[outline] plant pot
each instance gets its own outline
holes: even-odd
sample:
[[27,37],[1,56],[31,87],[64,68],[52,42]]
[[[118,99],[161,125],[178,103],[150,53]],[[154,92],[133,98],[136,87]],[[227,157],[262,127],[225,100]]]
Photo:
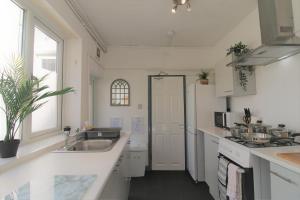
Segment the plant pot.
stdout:
[[15,157],[17,153],[18,148],[20,143],[20,140],[9,140],[11,141],[3,142],[5,141],[0,141],[0,157],[2,158],[6,158]]
[[200,83],[203,85],[208,85],[209,80],[207,79],[200,79]]

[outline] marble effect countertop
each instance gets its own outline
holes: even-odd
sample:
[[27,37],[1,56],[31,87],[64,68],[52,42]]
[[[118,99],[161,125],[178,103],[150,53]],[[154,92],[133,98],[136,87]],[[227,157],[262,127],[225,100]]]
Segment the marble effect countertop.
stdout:
[[288,146],[284,147],[277,147],[259,148],[255,148],[251,149],[251,152],[252,154],[257,156],[286,168],[300,174],[300,165],[293,162],[291,162],[277,156],[278,153],[292,153],[299,152],[300,154],[300,146],[292,146],[286,147]]
[[[53,177],[54,183],[54,200],[64,200],[68,199],[73,200],[81,200],[91,185],[93,184],[97,177],[97,175],[85,175],[81,176],[71,175],[58,175]],[[5,196],[3,200],[30,200],[31,198],[31,185],[29,181],[28,183],[27,183],[16,190]]]
[[221,138],[223,138],[227,136],[231,136],[231,132],[225,129],[216,127],[204,127],[202,128],[203,127],[197,129],[207,134],[209,134],[216,137],[220,139]]
[[129,134],[123,134],[119,140],[111,150],[107,152],[79,153],[58,153],[50,152],[46,154],[12,169],[0,175],[0,200],[83,200],[94,200],[99,199],[106,183],[129,138]]

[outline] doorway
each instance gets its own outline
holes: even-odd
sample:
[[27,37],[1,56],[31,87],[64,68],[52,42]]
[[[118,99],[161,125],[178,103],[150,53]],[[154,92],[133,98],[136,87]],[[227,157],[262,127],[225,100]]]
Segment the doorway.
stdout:
[[148,78],[149,84],[149,107],[148,111],[149,115],[149,159],[150,169],[155,170],[168,170],[172,171],[177,170],[185,170],[186,162],[186,113],[185,102],[186,100],[185,95],[186,81],[184,75],[153,75]]

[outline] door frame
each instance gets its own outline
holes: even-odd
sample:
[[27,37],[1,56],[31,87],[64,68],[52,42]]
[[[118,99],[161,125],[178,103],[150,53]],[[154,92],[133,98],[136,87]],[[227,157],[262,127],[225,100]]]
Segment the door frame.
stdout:
[[187,168],[187,137],[186,110],[186,75],[148,75],[148,163],[147,170],[152,170],[152,78],[159,77],[163,77],[161,78],[168,77],[182,77],[183,85],[183,91],[184,115],[184,135],[185,155],[185,171]]

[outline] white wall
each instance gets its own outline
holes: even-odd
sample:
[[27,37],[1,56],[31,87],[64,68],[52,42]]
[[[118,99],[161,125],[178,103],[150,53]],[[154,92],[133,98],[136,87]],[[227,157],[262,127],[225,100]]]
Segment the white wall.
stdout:
[[[95,103],[96,106],[95,111],[95,126],[101,127],[110,126],[110,119],[114,117],[119,117],[123,118],[123,130],[131,133],[131,117],[144,117],[144,133],[141,137],[134,135],[132,140],[143,140],[147,141],[148,127],[148,75],[155,75],[159,73],[159,71],[155,70],[139,69],[104,69],[104,75],[96,81],[96,85],[95,90],[96,90]],[[115,107],[110,105],[110,87],[112,82],[118,78],[122,78],[126,80],[130,85],[130,106],[120,107]],[[201,70],[164,70],[169,74],[186,75],[187,85],[193,82],[195,82],[198,77],[196,75]],[[214,82],[213,72],[210,78],[210,83]],[[138,104],[142,104],[142,109],[138,109]]]
[[89,100],[88,87],[90,79],[90,70],[94,73],[101,73],[102,72],[95,69],[95,66],[101,68],[99,61],[95,59],[95,63],[90,61],[94,56],[93,51],[96,49],[97,45],[80,23],[66,3],[61,0],[44,0],[47,5],[52,12],[55,13],[56,18],[60,19],[62,24],[73,32],[73,36],[64,38],[65,44],[64,74],[64,86],[71,86],[75,88],[76,92],[73,94],[64,97],[63,118],[63,125],[71,125],[73,128],[82,127],[84,122],[89,120]]
[[[300,90],[298,89],[300,84],[300,54],[297,55],[276,63],[271,64],[267,66],[262,66],[256,67],[256,81],[257,93],[256,95],[241,97],[232,97],[232,111],[238,112],[242,112],[244,107],[249,107],[253,112],[253,114],[263,119],[264,123],[270,124],[276,127],[278,123],[285,123],[289,128],[300,131]],[[258,9],[256,9],[248,16],[234,29],[221,40],[216,46],[214,51],[219,60],[224,58],[226,53],[226,49],[235,43],[241,41],[247,44],[252,48],[257,47],[260,43],[261,40],[260,35]]]
[[211,47],[200,47],[196,48],[178,47],[108,47],[108,53],[103,56],[103,66],[108,69],[158,69],[181,70],[188,70],[192,69],[211,68],[213,65],[214,55]]

